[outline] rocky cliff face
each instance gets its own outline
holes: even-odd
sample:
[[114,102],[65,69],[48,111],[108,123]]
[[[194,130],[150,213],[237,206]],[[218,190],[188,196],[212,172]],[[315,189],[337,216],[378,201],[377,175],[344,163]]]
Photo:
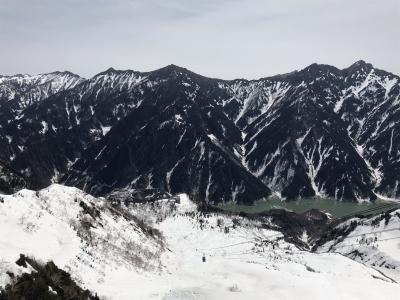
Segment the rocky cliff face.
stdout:
[[97,195],[106,195],[116,190],[133,191],[151,189],[169,193],[186,192],[196,199],[211,202],[234,201],[246,203],[274,194],[287,199],[311,196],[327,196],[342,200],[375,199],[378,193],[392,198],[400,195],[398,163],[400,137],[398,125],[400,101],[400,78],[392,74],[378,69],[360,60],[348,68],[341,70],[331,66],[313,64],[303,70],[253,81],[241,80],[227,81],[207,78],[173,65],[151,72],[119,71],[110,69],[87,80],[79,78],[45,97],[37,96],[28,103],[3,94],[1,104],[3,108],[11,101],[19,103],[11,113],[0,116],[0,134],[1,158],[33,181],[38,188],[59,180]]
[[6,165],[1,162],[0,163],[0,193],[10,194],[24,188],[29,188],[30,186],[29,182],[20,174],[19,174],[12,170]]

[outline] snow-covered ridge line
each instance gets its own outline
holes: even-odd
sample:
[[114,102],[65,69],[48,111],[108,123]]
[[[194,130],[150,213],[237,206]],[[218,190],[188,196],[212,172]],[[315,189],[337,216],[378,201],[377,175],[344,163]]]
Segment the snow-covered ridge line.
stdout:
[[31,104],[42,100],[61,91],[71,89],[85,81],[85,79],[77,75],[70,72],[60,72],[56,72],[36,75],[19,75],[0,77],[0,98],[3,98],[8,101],[14,100],[18,101],[19,108],[27,107]]
[[81,82],[86,79],[79,76],[68,71],[61,72],[57,71],[50,73],[45,73],[36,75],[22,74],[24,75],[0,76],[0,84],[15,84],[24,85],[22,84],[31,85],[42,85],[50,82],[55,85],[64,86],[70,86],[75,81]]
[[[203,78],[215,79],[219,81],[220,87],[232,86],[233,91],[237,92],[243,84],[259,84],[259,82],[277,82],[277,89],[279,90],[280,81],[282,81],[289,77],[302,72],[308,72],[312,68],[332,68],[337,71],[350,72],[349,70],[359,67],[364,68],[363,66],[367,66],[373,70],[381,71],[370,64],[362,60],[359,60],[351,65],[351,66],[340,69],[330,65],[314,63],[299,70],[292,71],[285,74],[280,74],[267,77],[263,77],[256,79],[247,79],[241,78],[226,80],[202,76]],[[116,74],[120,75],[125,74],[143,74],[145,75],[159,71],[169,69],[175,69],[179,71],[179,73],[188,72],[194,73],[183,67],[172,65],[167,65],[167,66],[149,71],[138,71],[131,69],[116,69],[112,67],[109,68],[104,71],[98,73],[87,79],[90,79],[108,74]],[[63,74],[78,77],[84,79],[86,78],[69,71],[54,71],[54,72],[34,74],[36,75],[26,74],[0,75],[0,82],[6,78],[38,78],[42,76]],[[372,80],[378,80],[380,85],[382,85],[389,92],[394,85],[400,81],[400,76],[395,74],[390,74],[392,78],[388,78],[384,81],[380,81],[378,77],[372,72],[373,76]],[[364,88],[367,85],[363,85]]]

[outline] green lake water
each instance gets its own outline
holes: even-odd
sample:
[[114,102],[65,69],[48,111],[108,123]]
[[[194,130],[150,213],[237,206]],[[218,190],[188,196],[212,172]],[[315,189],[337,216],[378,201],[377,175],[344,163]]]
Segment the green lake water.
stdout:
[[335,217],[341,217],[370,209],[377,209],[374,213],[383,212],[389,208],[384,208],[378,209],[380,207],[384,204],[394,203],[378,199],[373,203],[359,203],[335,201],[334,199],[320,198],[315,197],[313,198],[309,198],[293,201],[283,201],[277,198],[259,201],[255,202],[254,205],[243,205],[231,203],[223,204],[219,205],[218,207],[228,211],[252,213],[258,213],[274,209],[284,209],[298,213],[301,213],[309,210],[313,208],[330,213]]

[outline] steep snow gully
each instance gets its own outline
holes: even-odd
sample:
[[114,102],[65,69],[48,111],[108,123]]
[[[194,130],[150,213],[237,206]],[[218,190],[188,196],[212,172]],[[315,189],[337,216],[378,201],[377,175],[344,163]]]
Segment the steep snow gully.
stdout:
[[161,192],[186,193],[193,199],[216,203],[232,201],[249,204],[273,194],[283,199],[293,199],[316,196],[326,196],[342,201],[373,201],[380,195],[391,198],[400,198],[400,122],[400,77],[360,60],[347,68],[341,69],[329,65],[313,64],[299,71],[255,80],[225,80],[205,77],[173,64],[150,72],[109,69],[85,80],[69,72],[57,72],[32,76],[26,75],[0,76],[0,160],[24,177],[32,188],[39,189],[56,182],[77,187],[95,196],[107,196],[117,190],[132,190],[157,189]]

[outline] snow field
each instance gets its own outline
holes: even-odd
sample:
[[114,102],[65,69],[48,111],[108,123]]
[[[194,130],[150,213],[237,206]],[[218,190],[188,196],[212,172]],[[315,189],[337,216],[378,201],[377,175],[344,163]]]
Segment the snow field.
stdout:
[[[84,287],[95,292],[104,299],[158,299],[162,300],[203,299],[345,299],[395,299],[400,291],[400,287],[376,270],[336,253],[325,253],[319,254],[300,251],[294,245],[284,242],[279,232],[262,228],[259,222],[224,215],[199,213],[194,203],[184,194],[172,199],[161,200],[156,203],[125,208],[112,206],[103,199],[94,198],[77,189],[55,184],[39,192],[24,190],[10,196],[1,195],[0,210],[0,286],[8,283],[4,271],[30,272],[15,265],[20,253],[32,256],[43,261],[53,260],[59,267],[71,273],[73,278]],[[140,219],[152,224],[153,228],[143,223]],[[207,262],[201,262],[204,253]]]

